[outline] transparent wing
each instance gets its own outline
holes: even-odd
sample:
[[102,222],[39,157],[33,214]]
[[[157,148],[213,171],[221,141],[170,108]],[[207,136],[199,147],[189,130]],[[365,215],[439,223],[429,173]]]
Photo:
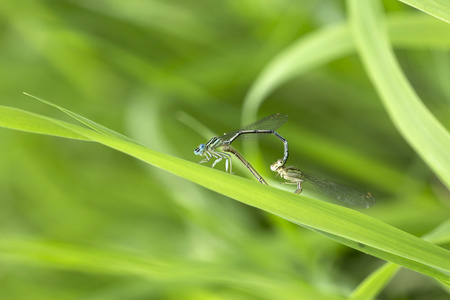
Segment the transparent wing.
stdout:
[[[235,135],[240,131],[249,130],[276,130],[287,122],[288,116],[284,114],[279,113],[266,117],[255,122],[247,125],[237,130],[232,131],[224,134],[224,135],[219,137],[222,141],[226,141]],[[260,134],[244,134],[238,137],[239,140],[246,140],[258,138],[268,135],[264,133]]]
[[350,186],[333,182],[326,179],[322,178],[306,173],[302,172],[303,178],[306,182],[309,182],[316,187],[317,190],[343,205],[352,207],[367,208],[375,204],[376,200],[370,192],[364,192]]

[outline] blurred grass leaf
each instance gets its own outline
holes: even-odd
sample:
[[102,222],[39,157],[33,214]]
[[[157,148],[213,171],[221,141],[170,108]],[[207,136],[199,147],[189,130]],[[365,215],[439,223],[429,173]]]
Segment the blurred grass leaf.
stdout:
[[[400,266],[393,263],[386,263],[367,278],[355,289],[349,299],[353,300],[374,299],[379,292],[383,289],[393,276],[397,273],[400,268]],[[423,239],[436,244],[443,244],[449,242],[450,234],[450,220],[447,220],[439,226],[423,237]]]
[[211,268],[211,263],[199,260],[183,260],[167,257],[154,257],[137,253],[118,252],[110,249],[100,249],[92,247],[84,247],[67,244],[36,240],[21,240],[6,238],[0,238],[0,258],[7,258],[12,261],[24,264],[29,264],[48,267],[48,268],[61,269],[105,275],[112,275],[143,279],[150,282],[162,282],[169,283],[172,287],[178,284],[186,284],[193,285],[200,283],[224,284],[248,290],[255,294],[264,293],[264,299],[295,299],[292,295],[301,295],[310,299],[321,299],[326,300],[343,299],[339,296],[326,295],[326,292],[303,283],[296,278],[264,278],[254,270],[249,270],[244,267],[236,268],[221,264],[216,264]]
[[446,0],[400,0],[400,1],[425,12],[435,17],[450,23],[450,1]]
[[399,269],[398,265],[391,263],[386,263],[380,268],[374,272],[360,284],[356,290],[354,291],[349,299],[354,300],[375,299],[376,295],[384,288],[389,281],[396,273]]
[[[257,118],[257,110],[270,93],[286,82],[307,72],[328,63],[356,52],[356,46],[351,35],[351,30],[349,24],[343,23],[317,30],[310,34],[300,38],[273,58],[262,71],[249,90],[244,101],[242,115],[243,123],[248,123]],[[390,14],[386,19],[389,36],[394,46],[417,48],[432,47],[442,49],[450,49],[450,31],[448,25],[428,16],[419,16],[415,14]]]
[[97,142],[117,150],[222,194],[247,204],[269,212],[290,221],[315,230],[348,246],[428,275],[448,284],[450,280],[447,272],[450,272],[450,252],[446,250],[356,211],[314,199],[290,193],[206,167],[149,149],[105,127],[49,102],[32,96],[45,103],[54,106],[90,127],[90,129],[53,119],[44,117],[0,105],[0,126],[18,130],[33,132],[33,122],[38,123],[35,132],[73,138],[78,138]]
[[423,239],[438,244],[443,244],[450,243],[450,220],[447,220],[447,221],[443,223],[432,231],[424,236]]
[[450,188],[450,135],[442,125],[438,122],[421,101],[407,80],[400,67],[389,44],[388,37],[383,29],[383,18],[381,6],[379,1],[359,1],[349,0],[349,6],[353,32],[358,50],[364,65],[388,112],[399,131],[418,154],[445,184]]

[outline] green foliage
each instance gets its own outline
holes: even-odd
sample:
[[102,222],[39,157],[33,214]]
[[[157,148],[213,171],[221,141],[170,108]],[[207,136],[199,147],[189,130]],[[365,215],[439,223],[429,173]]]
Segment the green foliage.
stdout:
[[364,64],[394,123],[403,136],[422,158],[450,188],[450,134],[434,117],[420,100],[403,74],[390,47],[387,36],[380,25],[383,20],[380,7],[376,1],[367,1],[367,4],[362,1],[349,0],[353,26],[355,39]]
[[[450,12],[442,1],[404,1],[431,14],[415,11],[406,5],[387,3],[383,14],[376,1],[348,1],[348,16],[343,3],[331,1],[240,1],[218,2],[194,1],[39,1],[19,0],[0,7],[4,28],[0,33],[3,39],[0,126],[28,133],[0,129],[3,148],[0,158],[0,260],[2,297],[14,299],[345,299],[402,298],[447,299],[450,269],[449,228],[449,136],[450,118],[449,25],[430,14],[446,20]],[[212,136],[276,112],[289,113],[289,122],[278,131],[290,141],[290,163],[306,171],[368,189],[377,197],[377,206],[360,212],[325,202],[305,184],[302,195],[293,194],[293,186],[281,186],[267,167],[282,155],[282,144],[267,136],[259,147],[249,142],[241,152],[269,182],[269,186],[260,185],[237,161],[233,165],[236,175],[225,173],[221,162],[214,168],[198,164],[192,150]],[[23,90],[51,101],[35,101],[19,95]]]
[[450,23],[450,4],[448,1],[444,0],[401,0],[401,1],[421,10],[431,15]]

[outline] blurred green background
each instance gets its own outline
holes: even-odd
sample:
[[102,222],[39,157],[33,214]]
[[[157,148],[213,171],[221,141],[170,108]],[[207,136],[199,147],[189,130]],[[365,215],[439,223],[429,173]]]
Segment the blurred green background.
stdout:
[[[25,249],[23,253],[13,251],[0,256],[0,291],[2,299],[341,299],[384,262],[341,245],[315,233],[212,192],[100,145],[0,129],[2,148],[0,158],[0,243],[2,248]],[[143,1],[62,1],[15,0],[3,2],[0,8],[0,103],[72,122],[66,115],[21,94],[27,92],[58,104],[135,139],[153,149],[192,161],[199,161],[192,151],[212,136],[239,128],[242,124],[244,99],[252,84],[272,58],[302,37],[348,19],[344,1],[243,0],[239,1]],[[357,56],[352,54],[306,72],[272,92],[257,112],[259,118],[278,112],[289,114],[289,122],[278,131],[291,143],[289,162],[309,172],[370,190],[379,202],[365,213],[417,236],[427,233],[449,217],[449,192],[416,154],[394,127]],[[407,77],[427,107],[446,128],[450,129],[450,57],[446,49],[421,46],[396,48],[396,55]],[[403,269],[385,288],[379,299],[446,299],[447,294],[431,278]],[[267,167],[282,156],[282,144],[274,138],[268,137],[260,141],[260,152],[235,145],[274,186],[284,188]],[[385,1],[387,15],[425,15],[399,2]],[[235,162],[237,176],[251,176]]]

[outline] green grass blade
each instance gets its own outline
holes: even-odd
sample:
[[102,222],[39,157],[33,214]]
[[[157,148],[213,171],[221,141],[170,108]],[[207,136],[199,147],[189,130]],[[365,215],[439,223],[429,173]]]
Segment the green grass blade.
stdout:
[[296,278],[269,276],[260,273],[256,270],[248,270],[243,266],[239,268],[217,263],[191,259],[180,259],[169,257],[155,257],[134,253],[119,252],[110,250],[37,240],[24,240],[0,238],[0,258],[20,264],[35,265],[51,268],[75,271],[84,273],[99,274],[103,276],[116,276],[143,279],[155,284],[161,283],[174,285],[179,284],[199,285],[208,284],[230,285],[237,288],[249,290],[253,293],[259,294],[263,291],[267,299],[297,299],[297,295],[301,295],[307,299],[317,299],[322,300],[343,299],[339,296],[327,295],[327,292],[310,286]]
[[439,226],[424,236],[423,235],[423,239],[433,243],[440,244],[446,244],[450,243],[450,220],[448,220],[444,222]]
[[[317,30],[311,34],[302,37],[281,52],[269,62],[252,85],[244,101],[242,115],[243,123],[248,123],[256,119],[258,109],[269,94],[277,88],[288,81],[305,73],[337,59],[350,55],[357,50],[348,24],[344,23]],[[389,36],[394,46],[411,47],[416,48],[431,47],[443,49],[450,49],[450,32],[448,25],[428,16],[417,16],[417,14],[402,14],[389,15],[386,20]]]
[[22,110],[10,107],[0,106],[0,126],[7,128],[40,134],[55,136],[73,139],[86,140],[90,140],[83,136],[60,125],[65,122],[49,118]]
[[[54,131],[55,135],[62,136],[61,132],[73,132],[63,134],[70,136],[81,136],[85,139],[97,142],[122,152],[217,192],[247,204],[279,216],[290,221],[322,232],[339,241],[352,247],[389,261],[393,261],[406,267],[411,268],[445,282],[450,281],[449,276],[444,272],[450,272],[450,252],[446,250],[356,211],[318,200],[290,193],[245,179],[217,170],[148,149],[119,134],[111,134],[111,130],[106,130],[109,134],[48,118],[40,118],[40,126],[36,132],[50,134]],[[34,132],[30,124],[36,119],[34,115],[17,110],[16,115],[22,114],[21,119],[32,118],[26,126],[27,131]],[[1,119],[0,126],[20,130],[24,130],[21,123],[8,124]],[[96,123],[83,118],[84,122],[92,125]],[[98,130],[103,132],[105,127],[99,125]],[[71,115],[76,115],[64,109]]]
[[354,47],[350,35],[349,27],[341,24],[328,28],[317,30],[311,34],[301,38],[276,56],[267,65],[252,85],[244,100],[242,113],[243,123],[250,123],[250,120],[257,119],[257,111],[268,94],[284,83],[299,75],[337,58],[349,54]]
[[417,153],[446,185],[450,188],[450,135],[442,125],[438,122],[421,101],[408,82],[401,70],[390,46],[386,32],[384,31],[382,11],[378,1],[368,1],[350,0],[349,5],[353,31],[358,50],[364,65],[384,104],[392,120],[401,134]]
[[348,239],[344,237],[331,234],[327,232],[318,232],[323,235],[327,236],[332,239],[343,244],[355,249],[357,249],[365,253],[375,256],[402,266],[418,272],[426,274],[450,286],[450,278],[447,272],[443,270],[437,269],[430,269],[424,264],[415,260],[410,259],[393,254],[392,252],[386,251],[381,247],[373,247]]
[[24,92],[24,94],[35,99],[40,101],[46,104],[54,107],[58,109],[67,114],[78,121],[94,130],[102,134],[107,135],[114,137],[115,136],[121,139],[136,143],[138,143],[137,142],[104,126],[90,120],[68,110],[55,104],[48,101],[35,96]]
[[[393,263],[386,263],[367,278],[355,289],[350,298],[352,300],[374,299],[378,293],[382,290],[392,277],[397,273],[401,266]],[[448,220],[424,236],[423,239],[438,244],[444,244],[450,242],[450,220]]]
[[400,0],[400,1],[425,12],[433,16],[449,23],[450,23],[450,1],[446,0]]
[[397,272],[401,268],[397,265],[392,263],[386,263],[381,267],[364,280],[352,294],[349,298],[351,300],[366,300],[375,299],[376,296],[385,286]]
[[[243,119],[244,123],[248,122],[248,119],[256,118],[257,109],[267,95],[277,87],[302,73],[306,72],[328,62],[332,59],[343,56],[349,53],[353,47],[351,39],[347,38],[350,34],[348,26],[339,25],[319,30],[310,35],[303,37],[274,58],[265,68],[251,87],[244,101],[243,108]],[[333,44],[333,48],[328,46]]]

